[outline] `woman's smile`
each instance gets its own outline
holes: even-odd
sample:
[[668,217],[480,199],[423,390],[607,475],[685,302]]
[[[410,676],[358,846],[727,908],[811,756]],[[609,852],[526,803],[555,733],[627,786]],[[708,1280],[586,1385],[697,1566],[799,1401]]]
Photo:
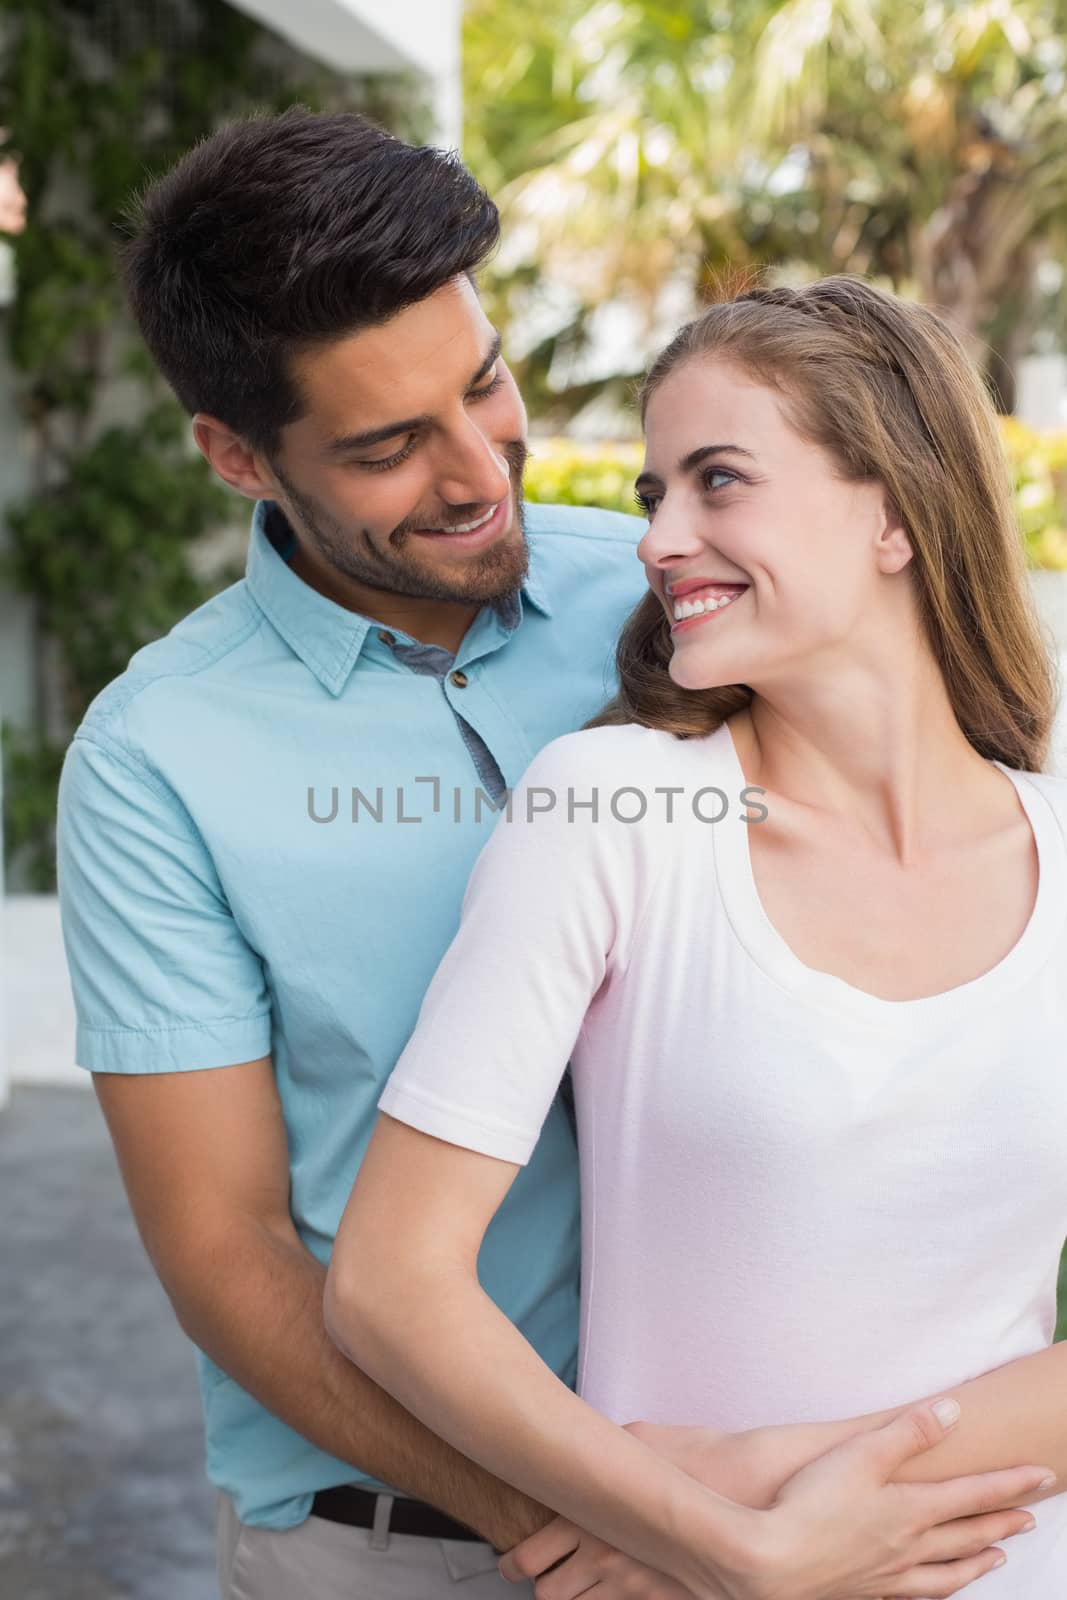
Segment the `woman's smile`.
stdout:
[[688,598],[673,601],[673,622],[671,633],[675,634],[697,623],[718,615],[742,597],[749,586],[735,586],[728,592],[701,591]]

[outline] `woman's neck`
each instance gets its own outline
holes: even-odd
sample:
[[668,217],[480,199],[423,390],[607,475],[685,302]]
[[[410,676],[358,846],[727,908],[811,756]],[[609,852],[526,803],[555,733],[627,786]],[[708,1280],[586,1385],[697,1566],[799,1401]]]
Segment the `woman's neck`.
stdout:
[[962,824],[982,834],[1002,810],[1018,804],[1002,777],[974,750],[957,723],[942,676],[927,650],[906,657],[891,675],[863,669],[757,690],[749,707],[729,721],[747,781],[852,830],[862,831],[905,863],[936,847],[939,839],[959,839]]

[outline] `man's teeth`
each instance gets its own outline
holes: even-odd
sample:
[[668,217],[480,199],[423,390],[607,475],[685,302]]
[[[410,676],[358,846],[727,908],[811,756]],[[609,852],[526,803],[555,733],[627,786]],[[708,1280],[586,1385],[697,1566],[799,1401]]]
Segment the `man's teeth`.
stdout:
[[728,605],[746,591],[743,590],[716,598],[710,595],[704,599],[687,599],[674,603],[674,620],[679,621],[691,617],[720,609]]
[[476,530],[487,523],[495,514],[499,507],[494,505],[484,516],[475,521],[463,524],[453,525],[447,528],[436,528],[428,531],[446,534],[468,533]]

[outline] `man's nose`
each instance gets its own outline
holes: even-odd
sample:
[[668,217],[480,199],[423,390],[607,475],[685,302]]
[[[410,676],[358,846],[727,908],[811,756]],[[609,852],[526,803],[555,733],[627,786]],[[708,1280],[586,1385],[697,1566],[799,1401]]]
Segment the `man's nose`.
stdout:
[[500,447],[488,439],[471,420],[467,419],[455,436],[442,441],[444,456],[437,489],[448,504],[460,506],[494,504],[504,499],[508,492],[510,481],[510,464]]

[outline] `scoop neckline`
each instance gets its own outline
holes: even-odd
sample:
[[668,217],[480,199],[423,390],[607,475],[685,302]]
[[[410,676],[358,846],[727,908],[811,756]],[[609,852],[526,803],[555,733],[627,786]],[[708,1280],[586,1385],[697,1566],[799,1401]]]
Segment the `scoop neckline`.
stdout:
[[[733,931],[753,961],[780,986],[819,1006],[888,1027],[940,1022],[987,1004],[1017,987],[1038,969],[1050,953],[1067,914],[1067,847],[1057,818],[1044,794],[1027,776],[995,760],[991,762],[1012,782],[1032,831],[1038,858],[1038,885],[1030,916],[1017,941],[992,968],[961,984],[931,995],[899,1000],[883,998],[803,962],[768,916],[759,894],[752,865],[747,824],[714,827],[713,836],[718,891]],[[735,782],[744,787],[746,780],[729,725],[723,723],[709,738],[720,743],[723,757],[733,769]]]

